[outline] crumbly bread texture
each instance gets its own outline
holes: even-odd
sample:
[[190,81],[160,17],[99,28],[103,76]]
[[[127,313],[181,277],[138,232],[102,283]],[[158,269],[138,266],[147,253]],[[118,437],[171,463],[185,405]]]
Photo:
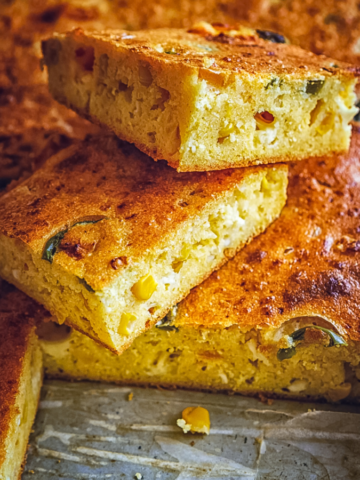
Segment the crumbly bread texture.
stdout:
[[119,354],[135,337],[164,317],[169,309],[187,295],[190,290],[223,264],[255,236],[262,232],[280,213],[286,199],[287,165],[280,165],[231,169],[216,172],[178,173],[163,163],[156,164],[136,149],[113,136],[92,138],[72,146],[53,157],[27,181],[3,196],[0,201],[0,274],[7,280],[44,305],[59,320],[77,328]]
[[179,305],[178,314],[181,318],[191,318],[192,324],[212,328],[239,325],[257,328],[278,327],[294,317],[309,316],[319,316],[332,323],[337,331],[346,337],[356,341],[360,341],[360,266],[359,262],[360,248],[359,216],[360,194],[360,127],[354,127],[350,151],[348,155],[327,157],[294,164],[290,170],[287,204],[278,220],[218,272],[214,273],[208,280],[198,287]]
[[50,91],[56,99],[91,120],[108,126],[120,137],[132,143],[155,159],[163,159],[179,171],[201,171],[302,159],[348,149],[351,130],[349,123],[356,113],[354,88],[356,80],[357,69],[322,56],[318,56],[286,43],[282,36],[238,26],[234,27],[213,26],[203,21],[189,29],[166,29],[132,32],[118,30],[90,33],[77,29],[67,34],[56,35],[43,43],[44,60],[48,68]]
[[0,86],[10,87],[16,84],[27,85],[46,81],[38,63],[40,51],[38,41],[49,36],[54,32],[65,32],[79,26],[88,29],[121,28],[131,30],[165,27],[188,28],[196,22],[205,18],[209,21],[231,24],[234,19],[256,27],[284,34],[291,42],[315,53],[328,55],[336,59],[360,65],[359,37],[360,11],[358,7],[358,0],[329,0],[325,2],[296,0],[249,0],[242,2],[231,0],[184,0],[175,3],[171,0],[154,0],[150,2],[136,0],[126,3],[121,0],[26,0],[15,0],[1,4],[0,29],[3,34],[0,46]]
[[[263,393],[270,396],[309,398],[324,398],[330,401],[342,400],[359,401],[360,357],[360,315],[359,260],[360,245],[359,228],[360,130],[355,129],[349,155],[324,158],[295,164],[291,169],[287,204],[278,220],[202,284],[194,289],[165,320],[139,337],[121,357],[116,357],[77,332],[66,331],[61,339],[44,332],[42,345],[45,353],[45,367],[50,376],[133,383],[235,391],[247,394]],[[341,337],[349,344],[329,347],[330,338],[326,331],[306,327],[321,326]],[[288,359],[278,360],[279,350]]]
[[1,480],[13,480],[20,479],[23,464],[31,428],[36,414],[42,381],[42,354],[35,329],[38,318],[38,308],[34,302],[11,286],[0,280],[0,476]]
[[39,330],[46,375],[53,378],[102,381],[129,384],[234,392],[249,395],[263,395],[267,397],[294,398],[335,402],[345,399],[357,403],[360,399],[360,342],[350,341],[347,346],[329,348],[327,335],[318,330],[308,328],[306,341],[301,342],[293,358],[281,361],[277,357],[277,351],[287,345],[286,338],[293,332],[303,327],[316,324],[334,330],[332,325],[319,318],[309,318],[295,319],[276,329],[269,327],[258,330],[249,326],[238,325],[224,329],[193,326],[189,317],[178,322],[166,322],[149,330],[137,338],[129,349],[120,356],[115,355],[84,335],[63,325],[59,326],[50,321]]

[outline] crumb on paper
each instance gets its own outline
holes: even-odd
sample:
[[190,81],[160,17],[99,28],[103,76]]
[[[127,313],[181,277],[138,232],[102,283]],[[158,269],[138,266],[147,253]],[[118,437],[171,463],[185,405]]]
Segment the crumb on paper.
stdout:
[[128,396],[128,401],[132,401],[134,396],[133,392],[130,392]]
[[177,422],[177,426],[181,428],[185,434],[191,431],[191,425],[187,424],[185,420],[183,419],[178,419]]
[[142,480],[143,478],[142,474],[140,473],[135,473],[135,476],[134,476],[136,480]]
[[259,399],[261,402],[262,403],[269,406],[273,404],[274,402],[274,400],[261,393],[259,395]]

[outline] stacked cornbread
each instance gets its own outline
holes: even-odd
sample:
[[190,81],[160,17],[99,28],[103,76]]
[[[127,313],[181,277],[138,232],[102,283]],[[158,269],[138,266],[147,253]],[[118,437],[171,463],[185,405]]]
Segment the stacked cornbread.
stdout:
[[[32,176],[0,198],[0,275],[48,309],[53,318],[41,309],[47,321],[38,329],[48,376],[194,388],[291,397],[357,400],[360,356],[358,311],[356,179],[360,176],[356,137],[348,155],[351,131],[349,123],[355,114],[355,68],[324,57],[319,57],[287,44],[281,35],[238,26],[230,27],[200,23],[187,30],[111,31],[89,34],[79,29],[49,39],[41,45],[54,98],[105,129],[77,141],[49,158]],[[28,352],[38,351],[34,329],[36,313],[23,321],[33,329],[27,334]],[[281,215],[286,199],[288,162],[307,159],[291,167],[289,202]],[[40,384],[40,377],[33,389],[33,406]],[[0,477],[12,452],[0,463]],[[34,361],[36,371],[41,372],[40,362]],[[20,310],[23,302],[13,300]]]

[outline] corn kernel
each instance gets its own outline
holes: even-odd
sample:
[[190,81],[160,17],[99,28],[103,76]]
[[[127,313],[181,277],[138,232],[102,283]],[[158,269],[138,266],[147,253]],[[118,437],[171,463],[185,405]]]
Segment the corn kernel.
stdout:
[[224,138],[229,136],[230,134],[235,132],[236,128],[232,123],[227,124],[229,125],[223,127],[219,132],[219,138]]
[[189,256],[191,252],[192,248],[190,245],[186,245],[182,248],[181,253],[181,260],[186,260]]
[[190,426],[190,431],[193,433],[202,433],[209,434],[210,428],[210,416],[208,410],[202,407],[198,406],[199,407],[188,407],[182,411],[182,418],[186,423],[186,424]]
[[335,118],[335,115],[332,113],[328,113],[322,121],[320,125],[316,128],[316,131],[321,135],[325,135],[333,126]]
[[310,116],[310,125],[313,125],[316,121],[321,111],[323,110],[325,103],[321,98],[317,103],[314,109],[311,111]]
[[184,262],[182,261],[175,261],[172,263],[172,267],[173,269],[176,273],[180,273],[178,272],[180,271],[182,267]]
[[270,185],[266,177],[263,177],[261,184],[261,190],[264,191],[269,190],[270,186]]
[[130,331],[128,329],[129,324],[134,321],[136,320],[136,316],[132,314],[128,313],[123,313],[121,319],[120,325],[118,331],[120,335],[122,335],[126,336],[130,335]]
[[142,277],[138,282],[134,284],[131,290],[135,297],[139,300],[146,300],[150,299],[153,294],[156,290],[157,284],[154,278],[151,274],[149,274]]

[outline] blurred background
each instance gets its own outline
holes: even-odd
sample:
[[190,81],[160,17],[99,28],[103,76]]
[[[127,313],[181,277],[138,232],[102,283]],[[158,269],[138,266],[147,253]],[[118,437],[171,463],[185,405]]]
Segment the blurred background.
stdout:
[[[196,0],[0,0],[0,194],[28,176],[52,154],[69,145],[76,138],[84,138],[87,134],[96,132],[98,128],[57,104],[48,94],[46,84],[46,72],[42,71],[40,63],[41,53],[41,39],[48,37],[55,31],[66,31],[79,26],[87,30],[95,29],[116,28],[132,30],[147,28],[170,27],[189,27],[194,23],[201,20],[232,25],[238,23],[281,33],[291,42],[318,54],[322,54],[360,66],[360,0],[354,0]],[[360,87],[357,93],[360,99]]]

